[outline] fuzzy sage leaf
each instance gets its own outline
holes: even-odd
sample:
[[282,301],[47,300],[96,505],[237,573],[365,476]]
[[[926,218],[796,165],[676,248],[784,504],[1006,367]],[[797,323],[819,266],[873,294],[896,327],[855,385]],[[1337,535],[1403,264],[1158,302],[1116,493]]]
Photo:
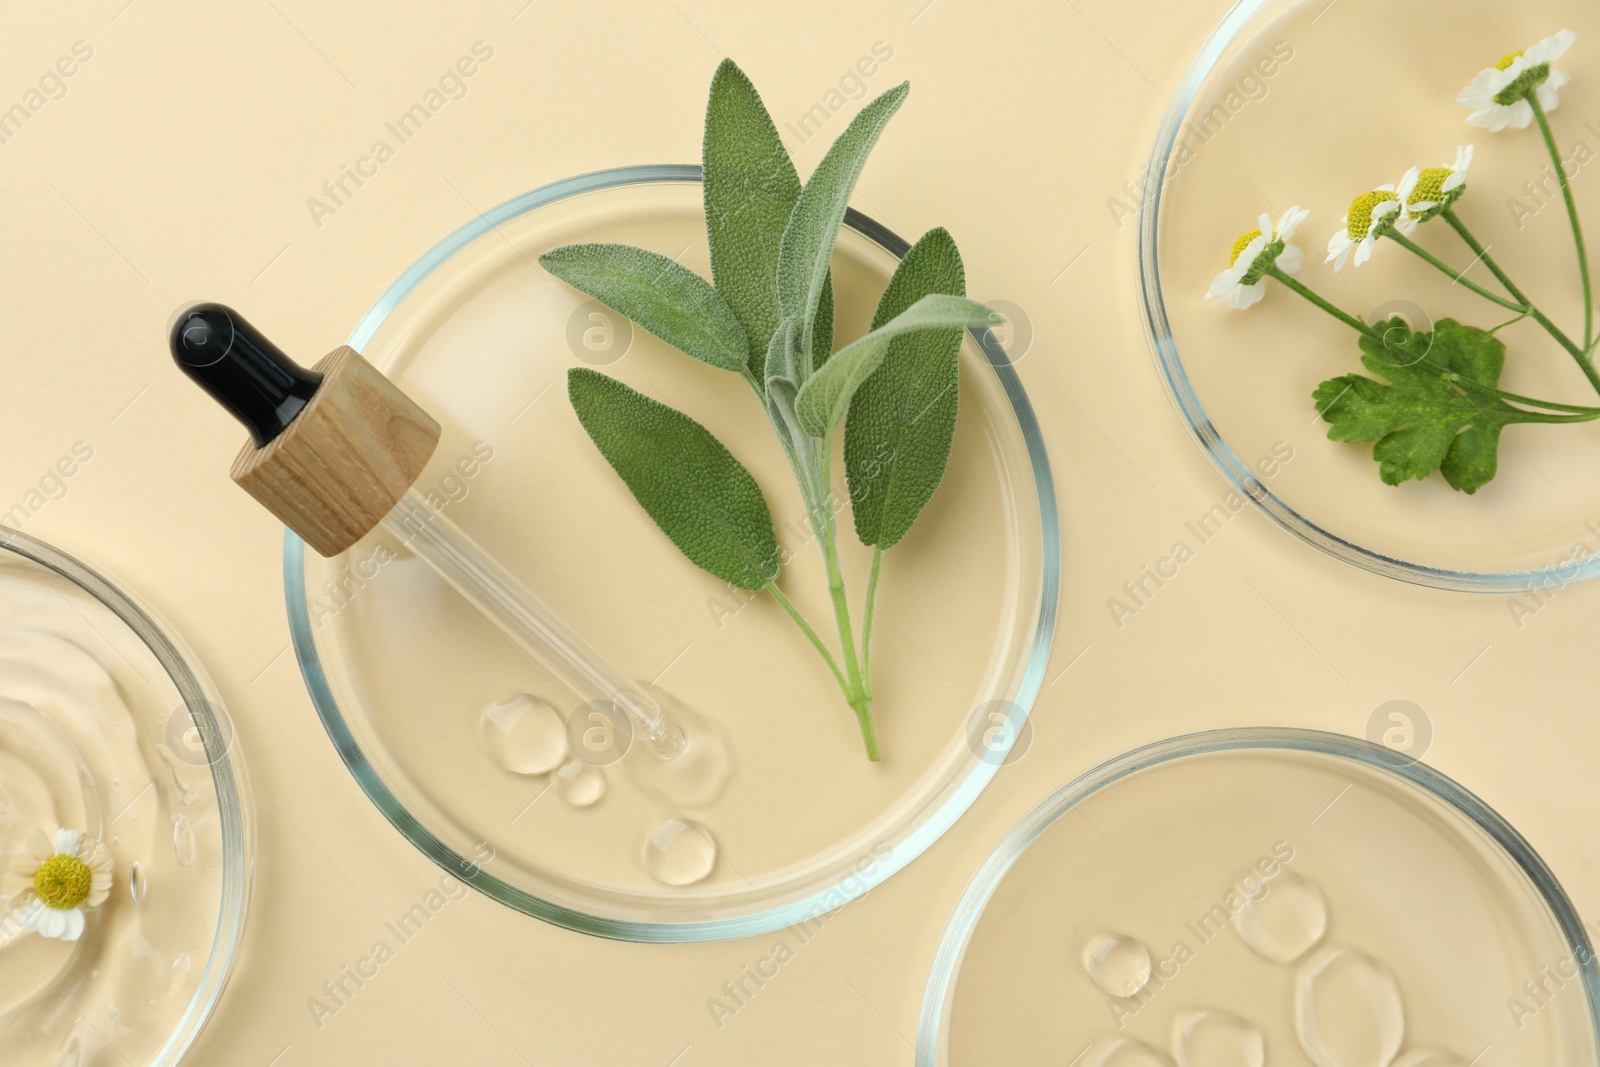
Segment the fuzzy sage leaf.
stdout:
[[782,317],[800,322],[803,330],[801,350],[809,370],[827,358],[816,323],[834,246],[852,191],[869,155],[883,129],[909,92],[909,83],[903,83],[878,97],[859,113],[830,148],[802,190],[783,233],[777,268],[777,293]]
[[[768,344],[781,319],[775,280],[782,236],[803,187],[770,115],[747,76],[730,60],[724,60],[713,77],[707,106],[702,154],[703,194],[713,283],[747,334],[749,349],[748,363],[754,382],[765,382],[764,365]],[[825,350],[831,347],[833,314],[831,284],[826,280],[817,311],[815,332]]]
[[962,297],[936,294],[923,297],[899,315],[843,348],[803,384],[796,399],[796,414],[806,433],[819,438],[826,437],[841,419],[856,392],[881,365],[894,339],[909,333],[941,328],[994,325],[1000,320],[983,305]]
[[[981,306],[965,299],[960,256],[942,229],[926,235],[891,281],[868,335],[832,354],[835,315],[831,257],[865,159],[910,88],[903,83],[870,103],[850,123],[803,185],[767,111],[745,74],[725,60],[712,81],[702,149],[705,216],[714,287],[655,253],[619,246],[570,246],[543,257],[551,271],[697,359],[741,373],[758,400],[790,466],[827,574],[837,646],[831,648],[777,582],[781,562],[771,515],[755,479],[709,432],[689,417],[587,367],[569,372],[569,398],[587,432],[654,521],[693,562],[736,587],[767,590],[827,664],[858,723],[869,760],[880,759],[872,712],[871,635],[883,550],[901,538],[939,484],[950,452],[955,414],[956,356],[961,328],[999,321]],[[880,469],[850,474],[861,536],[875,546],[858,646],[841,563],[837,498],[831,486],[833,432],[855,402],[862,410],[846,440],[846,454],[886,457]]]
[[[888,550],[903,538],[941,483],[952,448],[958,409],[959,353],[963,332],[958,326],[906,334],[892,340],[881,366],[862,385],[849,407],[844,438],[844,456],[855,527],[861,543]],[[964,267],[957,247],[947,231],[939,227],[926,233],[905,255],[881,298],[872,324],[875,329],[885,324],[931,293],[965,296]]]
[[540,255],[540,264],[558,278],[623,315],[668,344],[701,361],[726,370],[744,373],[749,363],[749,343],[743,327],[723,297],[699,275],[664,255],[622,244],[589,243],[563,246]]
[[692,562],[724,581],[748,590],[762,589],[780,573],[775,529],[764,496],[752,475],[711,433],[690,417],[590,368],[574,368],[569,372],[568,391],[573,408],[589,436],[654,521]]

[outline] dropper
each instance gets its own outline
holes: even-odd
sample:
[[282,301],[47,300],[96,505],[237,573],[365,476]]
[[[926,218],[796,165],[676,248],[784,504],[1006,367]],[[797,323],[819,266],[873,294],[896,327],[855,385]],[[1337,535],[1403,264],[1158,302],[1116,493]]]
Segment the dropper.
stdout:
[[573,630],[546,604],[493,559],[461,528],[413,487],[441,437],[440,424],[348,345],[335,349],[309,370],[298,365],[234,310],[212,302],[182,308],[173,318],[168,342],[177,366],[246,426],[251,437],[233,463],[232,478],[323,557],[337,556],[378,527],[393,535],[433,569],[520,650],[547,669],[585,701],[602,699],[626,714],[634,738],[660,759],[676,759],[688,745],[683,729],[665,716],[659,703]]

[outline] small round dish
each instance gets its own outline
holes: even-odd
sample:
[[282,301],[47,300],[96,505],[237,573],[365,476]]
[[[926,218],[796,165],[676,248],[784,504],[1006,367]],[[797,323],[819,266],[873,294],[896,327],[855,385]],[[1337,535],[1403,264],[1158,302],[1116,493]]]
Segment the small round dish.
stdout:
[[228,717],[209,679],[183,644],[132,597],[80,561],[26,534],[0,527],[0,793],[0,852],[8,869],[22,861],[30,835],[72,829],[103,845],[111,859],[111,887],[105,902],[86,911],[82,937],[65,943],[31,931],[17,907],[0,908],[0,1032],[8,1067],[114,1062],[139,1067],[169,1067],[182,1061],[212,1014],[235,962],[246,915],[255,850],[246,774]]
[[[1438,475],[1392,487],[1381,483],[1371,444],[1331,442],[1311,395],[1321,381],[1362,370],[1352,332],[1269,279],[1265,301],[1242,312],[1208,305],[1205,294],[1238,235],[1298,204],[1312,212],[1294,240],[1305,255],[1299,279],[1347,312],[1373,322],[1399,316],[1419,330],[1447,317],[1487,330],[1511,317],[1384,240],[1366,264],[1337,272],[1323,262],[1328,242],[1357,193],[1399,180],[1407,167],[1449,163],[1459,145],[1474,145],[1468,191],[1456,209],[1522,288],[1561,323],[1583,323],[1571,238],[1559,195],[1537,189],[1551,166],[1537,129],[1491,132],[1468,125],[1455,97],[1480,69],[1567,26],[1580,42],[1564,60],[1573,77],[1551,119],[1561,146],[1593,155],[1596,134],[1583,124],[1600,105],[1591,49],[1600,32],[1600,8],[1572,3],[1490,0],[1464,9],[1452,0],[1423,0],[1407,7],[1407,25],[1425,28],[1426,48],[1413,32],[1378,32],[1389,10],[1371,0],[1243,0],[1226,16],[1189,67],[1164,115],[1143,181],[1143,200],[1113,210],[1140,213],[1140,280],[1148,334],[1172,401],[1203,451],[1231,484],[1230,511],[1251,501],[1283,529],[1334,557],[1379,574],[1430,587],[1515,594],[1591,578],[1600,572],[1600,507],[1588,476],[1600,459],[1600,434],[1593,427],[1511,426],[1502,435],[1498,476],[1471,496],[1451,490]],[[1578,405],[1595,403],[1594,393],[1572,361],[1530,320],[1500,331],[1509,348],[1501,389]],[[1440,221],[1423,225],[1415,239],[1473,281],[1496,284]],[[1576,182],[1579,209],[1594,218],[1600,190]]]
[[1322,1067],[1486,1067],[1528,1063],[1564,1067],[1595,1064],[1600,1032],[1600,976],[1586,929],[1556,879],[1525,839],[1476,796],[1423,763],[1379,745],[1332,734],[1291,729],[1228,729],[1176,737],[1119,756],[1059,790],[1010,834],[970,883],[940,944],[922,1008],[917,1063],[931,1067],[983,1064],[1168,1067],[1172,1064],[1314,1063]]
[[[346,764],[377,807],[423,854],[490,897],[530,915],[592,935],[642,941],[697,941],[747,936],[814,918],[877,885],[935,841],[976,798],[1008,755],[1041,683],[1053,630],[1060,555],[1050,470],[1033,412],[1001,346],[987,330],[966,339],[961,356],[961,411],[950,471],[921,521],[885,564],[874,662],[884,763],[871,765],[827,671],[770,598],[727,588],[686,562],[650,523],[583,434],[564,393],[568,368],[593,366],[694,415],[735,452],[761,483],[788,555],[783,586],[812,620],[827,616],[826,584],[783,455],[741,381],[684,357],[552,279],[536,263],[546,249],[581,240],[642,244],[708,274],[698,167],[652,165],[591,174],[538,189],[484,213],[435,246],[385,293],[348,339],[447,427],[435,459],[417,486],[621,669],[718,726],[732,753],[733,776],[703,795],[640,786],[628,764],[585,758],[591,716],[517,654],[433,574],[379,531],[334,561],[314,556],[291,534],[284,549],[286,596],[296,653],[319,715]],[[852,211],[832,263],[839,338],[860,335],[907,242]],[[568,744],[555,764],[512,739],[504,723],[549,722],[563,720]],[[869,555],[850,545],[844,570],[865,576]]]

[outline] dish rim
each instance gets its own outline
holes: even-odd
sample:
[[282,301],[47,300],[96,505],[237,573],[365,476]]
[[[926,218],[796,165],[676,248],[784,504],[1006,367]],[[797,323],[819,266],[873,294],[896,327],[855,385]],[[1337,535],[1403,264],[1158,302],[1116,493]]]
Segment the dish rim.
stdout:
[[[1023,728],[1042,685],[1054,635],[1060,575],[1060,538],[1055,489],[1042,433],[1023,386],[1001,344],[987,328],[969,330],[1009,400],[1030,459],[1040,515],[1041,580],[1039,609],[1014,702],[1021,716],[1002,744],[995,743],[939,808],[923,818],[910,833],[867,871],[845,870],[827,886],[800,900],[733,917],[675,922],[625,920],[595,915],[544,899],[501,880],[442,842],[405,808],[368,761],[341,714],[317,650],[305,593],[304,542],[291,531],[285,530],[284,579],[292,643],[313,704],[338,753],[369,799],[401,834],[434,863],[493,900],[560,927],[608,939],[656,943],[706,942],[739,938],[770,932],[808,919],[867,893],[923,853],[962,815],[993,778]],[[360,352],[399,304],[429,274],[470,243],[513,218],[580,194],[633,185],[701,182],[701,167],[694,164],[657,164],[612,168],[567,178],[526,192],[477,215],[434,245],[391,284],[358,323],[346,343]],[[877,221],[850,208],[844,224],[900,259],[911,245]]]

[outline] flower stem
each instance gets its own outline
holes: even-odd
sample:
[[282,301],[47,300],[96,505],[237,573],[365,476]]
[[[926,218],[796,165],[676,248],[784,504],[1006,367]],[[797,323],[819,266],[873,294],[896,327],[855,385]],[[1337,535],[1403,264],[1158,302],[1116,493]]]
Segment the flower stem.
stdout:
[[1381,343],[1383,339],[1370,326],[1334,305],[1295,279],[1280,268],[1275,265],[1267,270],[1267,274],[1329,314],[1357,331]]
[[1530,90],[1525,97],[1532,109],[1553,162],[1565,202],[1574,238],[1583,291],[1585,319],[1584,348],[1588,349],[1594,341],[1594,302],[1588,257],[1576,204],[1558,147],[1546,113],[1538,99],[1536,90]]
[[[1600,419],[1600,409],[1545,401],[1504,391],[1463,376],[1447,367],[1434,365],[1437,369],[1465,392],[1471,392],[1533,407],[1547,409],[1543,412],[1530,412],[1540,417],[1529,421],[1550,422],[1585,422]],[[1381,333],[1335,306],[1278,268],[1272,267],[1268,274],[1315,305],[1377,343],[1388,347]],[[1548,414],[1556,411],[1563,414]]]
[[1450,207],[1446,207],[1440,214],[1517,302],[1523,304],[1523,314],[1534,319],[1574,358],[1592,385],[1600,392],[1600,374],[1597,374],[1590,355],[1580,348],[1541,311],[1533,304],[1489,254],[1487,250]]
[[1441,368],[1447,378],[1467,392],[1473,392],[1510,402],[1545,409],[1549,411],[1572,414],[1572,418],[1563,418],[1558,421],[1589,421],[1600,417],[1600,408],[1578,406],[1545,401],[1506,391],[1478,382],[1459,373]]
[[1442,272],[1451,278],[1453,283],[1457,283],[1485,299],[1514,312],[1521,312],[1529,310],[1525,300],[1519,303],[1499,296],[1480,286],[1465,277],[1464,273],[1459,272],[1400,233],[1392,229],[1385,231],[1385,235]]

